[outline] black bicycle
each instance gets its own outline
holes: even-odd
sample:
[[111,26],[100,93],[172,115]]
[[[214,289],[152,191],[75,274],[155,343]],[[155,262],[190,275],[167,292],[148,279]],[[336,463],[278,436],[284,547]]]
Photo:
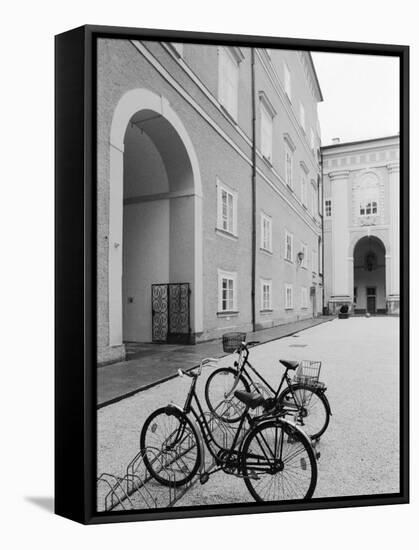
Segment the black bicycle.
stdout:
[[[148,417],[143,426],[140,438],[141,451],[148,473],[162,485],[179,487],[191,481],[199,470],[201,483],[205,483],[213,473],[220,471],[243,478],[248,490],[256,501],[267,502],[312,498],[317,482],[317,457],[308,436],[298,427],[269,411],[270,403],[266,404],[265,413],[255,418],[246,413],[241,416],[240,422],[229,445],[220,443],[214,433],[214,424],[203,410],[196,392],[196,384],[204,365],[213,364],[213,359],[202,360],[198,372],[186,372],[179,370],[179,375],[191,377],[191,384],[183,408],[171,404],[156,410]],[[264,406],[261,397],[235,390],[236,399],[249,409]],[[210,451],[215,465],[209,474],[205,469],[205,447]],[[226,425],[219,421],[220,426]]]
[[[309,437],[314,440],[318,440],[328,427],[331,414],[330,404],[325,394],[326,386],[318,381],[321,363],[314,361],[279,361],[285,369],[276,391],[268,382],[249,362],[249,348],[259,342],[245,342],[246,333],[227,333],[223,337],[223,349],[228,353],[238,352],[239,357],[234,363],[234,367],[223,367],[216,370],[208,377],[205,388],[205,398],[210,411],[223,421],[227,423],[237,423],[248,411],[248,406],[235,396],[236,390],[248,392],[256,392],[259,396],[274,400],[278,415],[282,409],[282,414],[292,416],[295,422],[302,427]],[[289,371],[295,372],[295,376],[291,378]],[[260,407],[255,414],[262,413]]]

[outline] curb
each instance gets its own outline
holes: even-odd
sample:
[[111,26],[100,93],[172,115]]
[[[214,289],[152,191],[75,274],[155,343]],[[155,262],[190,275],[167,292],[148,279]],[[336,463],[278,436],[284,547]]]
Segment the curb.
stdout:
[[[175,373],[140,387],[101,403],[96,406],[97,410],[101,409],[133,396],[136,394],[149,389],[160,384],[167,382],[177,377],[178,373]],[[331,321],[335,319],[333,316],[332,318],[326,319],[321,322],[296,330],[290,332],[277,337],[274,337],[264,341],[254,346],[255,347],[291,336],[309,329]],[[188,372],[199,367],[199,364],[184,370]],[[226,353],[217,357],[220,359],[230,354]]]

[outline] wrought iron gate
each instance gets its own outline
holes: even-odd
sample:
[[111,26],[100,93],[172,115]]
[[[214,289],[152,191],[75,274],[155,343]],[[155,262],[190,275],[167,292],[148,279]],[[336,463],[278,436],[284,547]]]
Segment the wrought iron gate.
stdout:
[[152,284],[152,340],[156,343],[173,343],[186,344],[190,343],[190,294],[191,292],[189,283],[171,283],[167,284]]

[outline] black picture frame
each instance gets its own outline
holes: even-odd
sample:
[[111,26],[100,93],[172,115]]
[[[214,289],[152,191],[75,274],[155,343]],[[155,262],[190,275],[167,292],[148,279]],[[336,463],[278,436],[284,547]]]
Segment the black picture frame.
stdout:
[[[56,291],[55,314],[56,321],[55,340],[55,512],[64,517],[86,524],[287,511],[409,503],[409,205],[409,46],[251,36],[86,25],[61,34],[55,37],[55,156],[56,160],[55,175],[55,279]],[[264,505],[256,504],[205,506],[141,512],[96,512],[96,261],[96,152],[96,40],[101,37],[235,45],[251,47],[270,47],[329,52],[397,56],[400,60],[401,223],[400,240],[400,278],[401,282],[400,319],[400,493],[351,497],[319,499],[301,503],[281,505]]]

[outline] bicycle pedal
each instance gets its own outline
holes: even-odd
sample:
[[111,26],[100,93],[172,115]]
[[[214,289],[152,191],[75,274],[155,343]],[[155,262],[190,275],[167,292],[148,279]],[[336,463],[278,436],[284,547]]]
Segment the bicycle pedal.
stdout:
[[199,479],[200,479],[201,486],[209,481],[209,475],[206,471],[205,473],[201,474]]

